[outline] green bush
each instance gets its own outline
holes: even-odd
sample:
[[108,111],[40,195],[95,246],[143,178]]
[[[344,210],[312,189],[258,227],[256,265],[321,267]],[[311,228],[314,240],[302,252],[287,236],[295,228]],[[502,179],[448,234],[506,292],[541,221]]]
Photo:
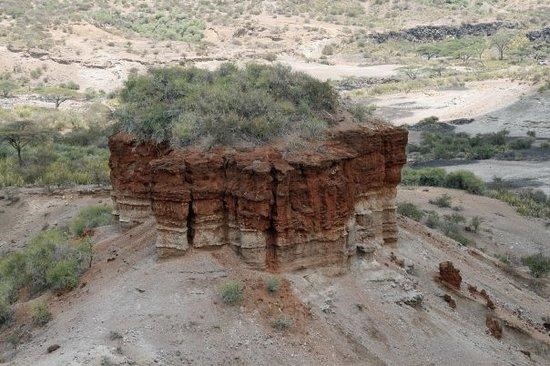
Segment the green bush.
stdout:
[[533,139],[515,139],[517,140],[513,140],[510,144],[510,148],[514,150],[518,150],[527,149],[531,148],[532,142],[533,144]]
[[52,316],[46,304],[42,303],[37,303],[32,307],[32,311],[31,311],[33,323],[38,326],[42,326],[46,324],[51,320]]
[[466,237],[462,232],[456,220],[451,219],[447,218],[440,224],[441,231],[448,237],[456,241],[462,245],[468,246],[473,244],[471,240]]
[[81,210],[77,216],[77,217],[70,221],[69,226],[70,230],[73,234],[77,236],[81,236],[86,233],[87,230],[106,225],[110,224],[112,220],[111,207],[104,205],[92,205],[94,206],[89,206]]
[[303,73],[293,71],[289,68],[281,65],[269,66],[250,64],[241,69],[232,64],[222,64],[215,72],[196,68],[169,68],[152,70],[148,75],[131,75],[120,94],[122,104],[116,113],[123,129],[145,140],[168,141],[176,145],[185,145],[200,143],[228,145],[241,143],[258,144],[294,131],[304,136],[313,136],[333,122],[328,116],[335,111],[339,103],[337,93],[327,82],[321,82]]
[[418,208],[415,204],[406,202],[404,203],[398,203],[397,208],[397,213],[401,215],[412,219],[416,221],[420,221],[424,215],[424,212]]
[[268,291],[268,292],[273,293],[277,292],[279,290],[281,281],[280,280],[278,277],[272,276],[266,280],[266,287]]
[[541,218],[550,218],[550,199],[546,198],[545,202],[541,200],[541,194],[535,194],[535,196],[524,193],[523,194],[514,192],[503,188],[499,188],[488,191],[488,196],[505,202],[513,206],[520,215]]
[[[481,134],[471,137],[465,133],[457,133],[450,131],[441,132],[439,131],[428,131],[423,133],[421,142],[415,149],[419,155],[420,160],[437,160],[444,159],[448,160],[461,159],[486,159],[491,158],[506,150],[506,138],[509,132],[504,130],[496,133]],[[434,124],[430,121],[424,123],[424,125]]]
[[426,225],[427,226],[433,229],[438,228],[440,225],[440,218],[437,212],[433,211],[429,211],[428,213],[427,211],[427,215],[425,223]]
[[478,232],[482,222],[482,220],[479,216],[475,216],[470,219],[470,221],[469,226],[472,231],[477,233]]
[[442,194],[434,199],[435,200],[429,200],[429,203],[443,208],[450,208],[451,206],[452,199],[450,195],[446,194]]
[[59,261],[49,267],[46,273],[46,277],[47,283],[49,287],[55,290],[69,290],[74,288],[78,285],[79,277],[79,270],[78,263],[73,259],[65,259],[60,261]]
[[89,266],[91,260],[92,250],[90,241],[81,241],[77,243],[72,243],[66,234],[59,230],[54,229],[41,232],[30,240],[24,250],[6,255],[0,259],[0,300],[9,303],[15,300],[15,296],[18,290],[27,286],[33,294],[48,289],[66,289],[75,287],[79,277]]
[[452,172],[448,174],[445,180],[445,186],[449,188],[461,189],[466,191],[472,194],[482,194],[485,190],[485,183],[473,173],[469,171],[461,170],[457,170],[459,171]]
[[239,305],[243,298],[244,285],[240,282],[236,281],[230,281],[222,285],[220,292],[221,297],[224,303],[230,305]]
[[444,169],[438,168],[429,168],[417,169],[405,168],[403,170],[401,183],[405,185],[432,186],[443,186],[445,181],[446,173]]
[[279,316],[272,321],[272,327],[277,330],[282,331],[286,330],[292,326],[293,325],[293,321],[289,317],[283,316]]
[[550,258],[543,255],[541,253],[533,255],[522,258],[522,263],[528,266],[530,270],[532,277],[539,278],[544,276],[550,272]]
[[2,325],[8,322],[12,319],[13,311],[9,300],[4,298],[0,298],[0,325]]

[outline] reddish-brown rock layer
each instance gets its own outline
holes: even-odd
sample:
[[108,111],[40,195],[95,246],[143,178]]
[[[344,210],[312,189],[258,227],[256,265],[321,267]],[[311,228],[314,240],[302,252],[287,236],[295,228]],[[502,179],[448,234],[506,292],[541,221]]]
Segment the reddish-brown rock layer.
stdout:
[[220,148],[204,151],[193,149],[176,149],[135,142],[129,135],[117,134],[110,139],[113,198],[122,222],[136,222],[152,214],[156,218],[158,235],[157,246],[162,254],[184,252],[190,247],[197,248],[230,245],[249,263],[259,268],[292,269],[316,265],[342,263],[360,247],[396,241],[397,235],[395,209],[395,188],[400,180],[400,170],[406,159],[405,150],[407,135],[405,130],[384,125],[373,128],[355,126],[347,128],[337,127],[328,132],[329,137],[306,151],[286,154],[272,146],[243,150]]
[[439,263],[439,269],[440,277],[441,281],[447,284],[456,289],[460,289],[461,287],[462,278],[460,274],[460,270],[454,267],[453,263],[449,261]]

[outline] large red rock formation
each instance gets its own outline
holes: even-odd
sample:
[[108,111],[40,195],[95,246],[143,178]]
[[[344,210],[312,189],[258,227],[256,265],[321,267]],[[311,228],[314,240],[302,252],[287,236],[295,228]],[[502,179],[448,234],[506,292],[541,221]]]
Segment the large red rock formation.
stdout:
[[127,134],[117,134],[110,139],[113,198],[121,221],[127,223],[138,222],[152,215],[156,220],[158,237],[157,246],[162,254],[185,253],[190,247],[199,248],[231,245],[246,262],[259,268],[282,269],[294,269],[313,265],[340,264],[355,253],[357,247],[396,242],[397,236],[394,199],[402,165],[406,162],[405,148],[407,131],[381,124],[369,128],[356,125],[345,127],[341,124],[327,132],[327,137],[304,151],[286,152],[274,145],[250,149],[216,148],[206,151],[193,148],[183,149],[171,149],[166,146],[137,142]]

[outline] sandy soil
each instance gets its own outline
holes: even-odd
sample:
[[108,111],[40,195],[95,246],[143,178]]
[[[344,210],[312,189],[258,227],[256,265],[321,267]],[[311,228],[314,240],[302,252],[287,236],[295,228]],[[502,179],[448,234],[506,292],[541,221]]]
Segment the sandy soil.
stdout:
[[309,63],[295,58],[284,57],[280,57],[279,61],[290,66],[297,71],[301,71],[321,80],[339,80],[348,77],[362,77],[381,78],[393,76],[397,74],[397,69],[401,66],[395,64],[364,66],[356,64],[348,64],[326,65],[313,62]]
[[413,124],[426,117],[436,116],[443,120],[448,120],[460,118],[475,118],[496,111],[517,101],[522,95],[530,92],[533,88],[528,85],[503,79],[467,83],[466,88],[457,90],[435,90],[418,92],[391,94],[374,99],[372,103],[379,107],[376,112],[396,125]]
[[526,136],[527,131],[535,131],[538,137],[550,138],[550,90],[543,93],[536,92],[522,97],[516,102],[480,117],[470,124],[461,125],[456,128],[456,132],[464,132],[472,134],[483,133],[488,133],[505,129],[509,131],[511,136]]
[[530,219],[519,215],[514,208],[503,202],[486,197],[471,195],[463,191],[432,187],[401,187],[398,191],[398,202],[411,202],[426,210],[436,211],[441,217],[457,212],[451,208],[441,208],[428,202],[443,194],[449,194],[452,198],[452,205],[462,208],[458,213],[468,219],[477,216],[483,220],[478,233],[465,233],[468,237],[475,241],[477,248],[481,248],[491,254],[497,254],[515,259],[517,263],[521,257],[541,252],[550,257],[550,227],[547,227],[544,220]]

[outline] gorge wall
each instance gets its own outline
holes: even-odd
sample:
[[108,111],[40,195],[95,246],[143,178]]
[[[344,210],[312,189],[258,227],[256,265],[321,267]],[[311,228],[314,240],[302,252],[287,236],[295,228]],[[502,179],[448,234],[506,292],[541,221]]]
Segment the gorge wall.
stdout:
[[395,205],[396,186],[400,180],[401,168],[406,161],[405,148],[407,140],[407,130],[380,124],[368,127],[355,125],[346,127],[336,126],[327,132],[327,137],[305,150],[293,153],[287,153],[273,145],[251,149],[216,148],[206,151],[195,149],[172,149],[165,145],[137,142],[132,136],[120,133],[110,138],[112,193],[116,214],[122,224],[133,225],[153,216],[156,221],[157,247],[161,256],[181,254],[194,248],[208,248],[229,245],[249,264],[259,269],[289,270],[318,265],[345,264],[349,256],[374,250],[377,246],[397,241]]

